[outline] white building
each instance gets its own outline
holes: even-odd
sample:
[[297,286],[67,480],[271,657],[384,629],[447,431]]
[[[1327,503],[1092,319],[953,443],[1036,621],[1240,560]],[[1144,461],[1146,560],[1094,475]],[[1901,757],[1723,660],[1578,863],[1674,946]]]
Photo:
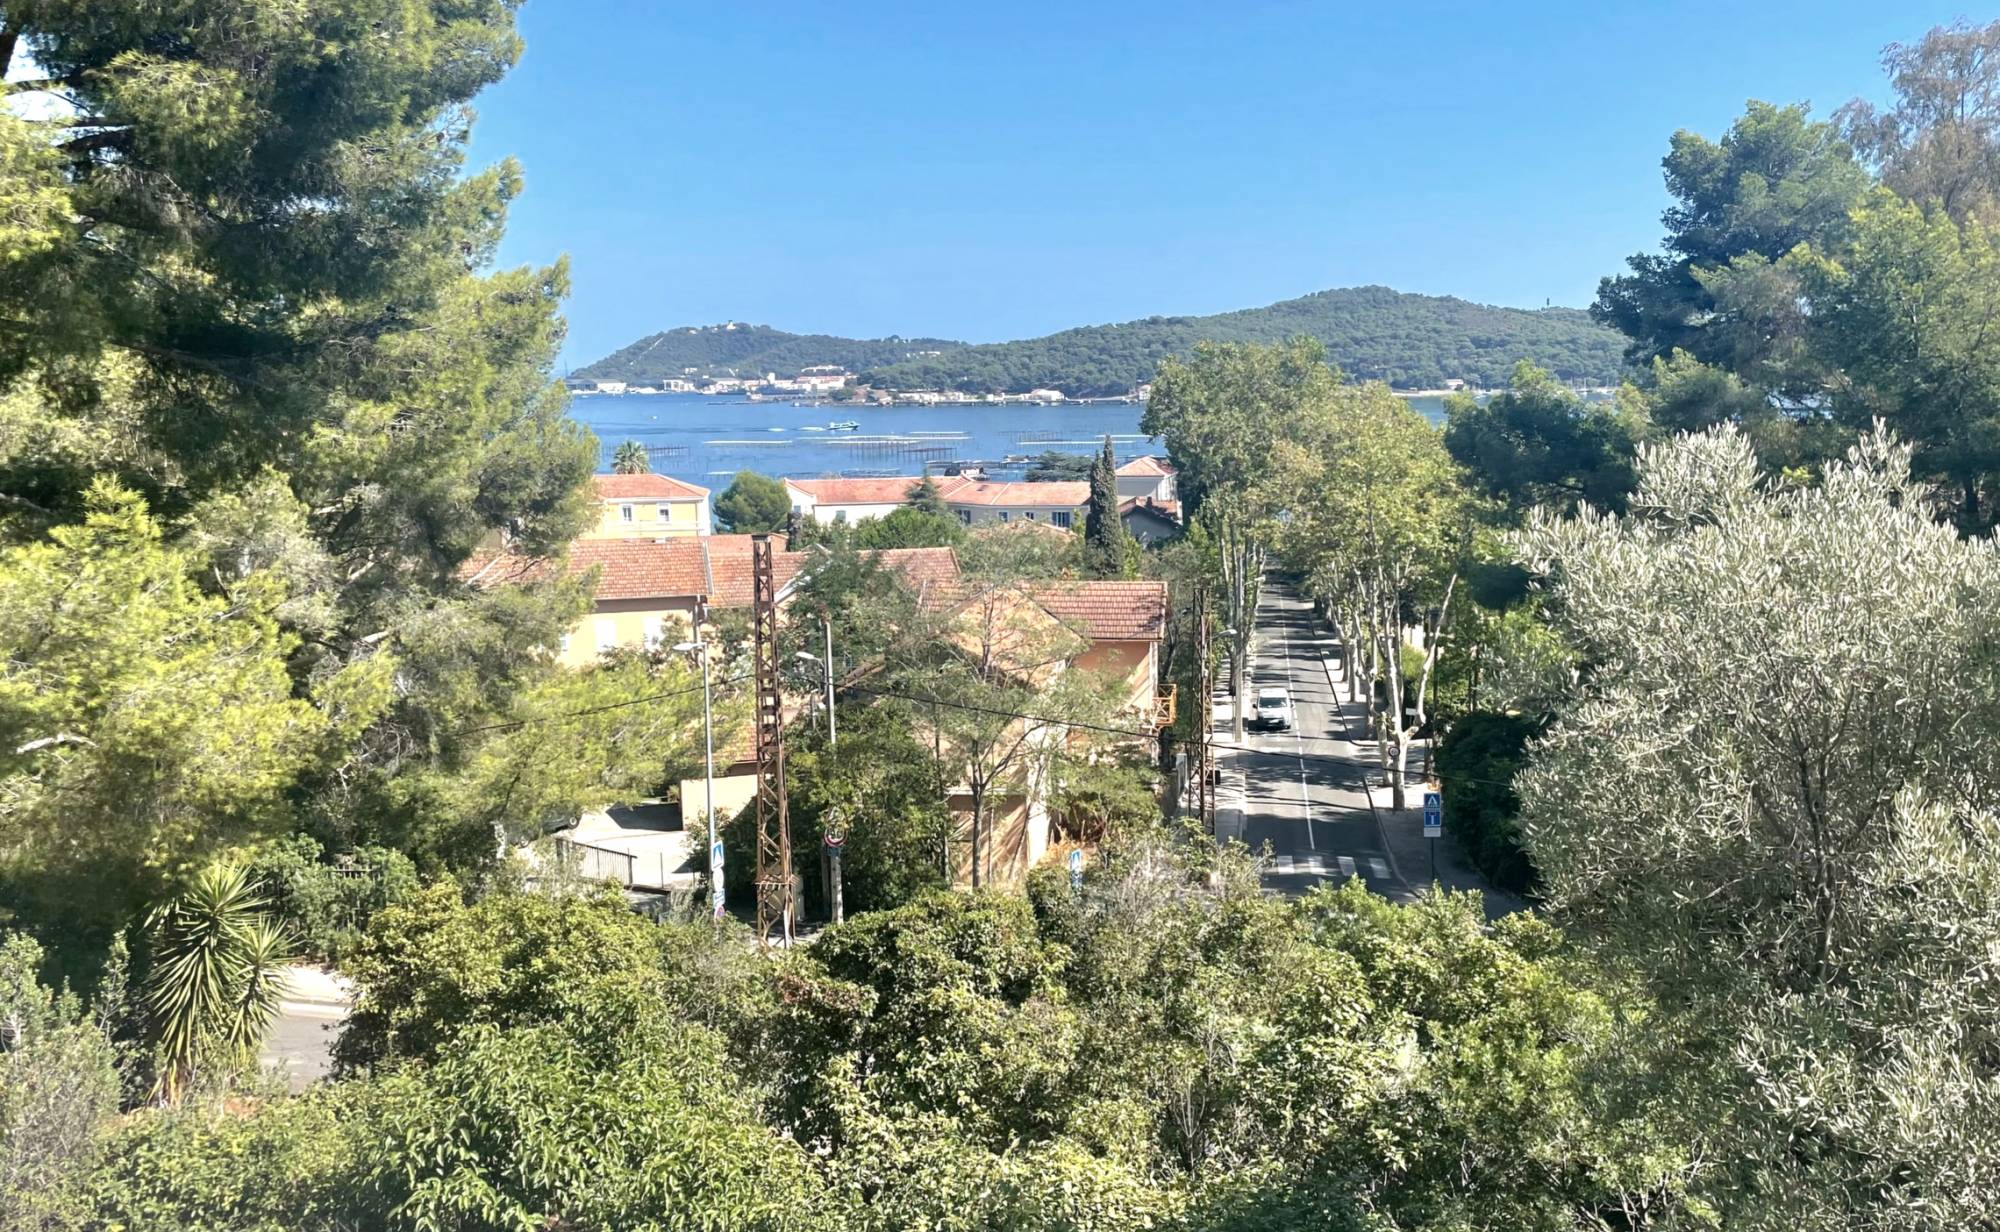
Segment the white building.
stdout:
[[884,516],[905,505],[921,479],[915,475],[885,478],[843,479],[839,478],[785,480],[793,512],[822,524],[850,523]]
[[1116,468],[1116,490],[1121,502],[1132,499],[1144,500],[1157,505],[1178,505],[1176,472],[1171,462],[1155,456],[1143,456],[1132,460]]
[[854,378],[854,374],[837,365],[819,365],[801,369],[796,378],[796,387],[809,392],[831,392],[842,387]]

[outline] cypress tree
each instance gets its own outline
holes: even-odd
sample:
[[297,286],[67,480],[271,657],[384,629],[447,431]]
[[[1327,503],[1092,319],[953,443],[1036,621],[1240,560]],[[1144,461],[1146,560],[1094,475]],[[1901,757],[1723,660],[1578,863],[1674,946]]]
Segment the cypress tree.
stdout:
[[1116,486],[1116,467],[1111,438],[1107,434],[1100,453],[1091,469],[1091,489],[1086,518],[1084,552],[1086,569],[1097,577],[1118,577],[1124,574],[1129,538],[1121,520]]

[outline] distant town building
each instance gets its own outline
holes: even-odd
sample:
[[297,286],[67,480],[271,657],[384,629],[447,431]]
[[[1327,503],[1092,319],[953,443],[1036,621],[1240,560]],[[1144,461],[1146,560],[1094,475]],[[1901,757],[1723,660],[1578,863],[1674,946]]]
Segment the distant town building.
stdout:
[[837,365],[819,365],[801,369],[795,380],[796,387],[807,392],[828,392],[840,388],[854,379],[854,374]]

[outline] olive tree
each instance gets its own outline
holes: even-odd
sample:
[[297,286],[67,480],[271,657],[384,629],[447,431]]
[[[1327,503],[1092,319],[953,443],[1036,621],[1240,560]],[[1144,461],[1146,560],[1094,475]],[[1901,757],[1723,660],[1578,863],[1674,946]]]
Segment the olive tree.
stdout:
[[1761,480],[1746,439],[1729,427],[1644,448],[1628,515],[1536,513],[1513,543],[1546,584],[1550,613],[1587,668],[1518,780],[1526,838],[1556,915],[1648,982],[1666,1013],[1651,1034],[1676,1048],[1670,1082],[1715,1163],[1708,1183],[1727,1227],[1940,1228],[1980,1225],[2000,1179],[2000,1068],[1990,1042],[2000,1028],[2000,990],[1989,974],[2000,945],[2000,637],[2000,558],[1991,539],[1960,540],[1910,477],[1911,451],[1878,432],[1863,439],[1812,488]]

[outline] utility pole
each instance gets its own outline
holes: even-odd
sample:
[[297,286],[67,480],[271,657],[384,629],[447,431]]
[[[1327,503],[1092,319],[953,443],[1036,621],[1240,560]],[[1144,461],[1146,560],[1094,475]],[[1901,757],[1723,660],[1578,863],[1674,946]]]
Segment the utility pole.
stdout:
[[719,840],[714,801],[714,754],[712,716],[712,691],[709,646],[702,637],[702,625],[705,614],[705,601],[696,608],[693,640],[678,644],[673,648],[679,652],[696,654],[702,675],[705,798],[704,802],[709,850],[709,872],[713,920],[719,924],[725,915],[724,861],[722,845]]
[[795,916],[790,835],[784,768],[782,699],[779,673],[776,600],[771,536],[767,533],[753,536],[753,639],[755,659],[755,748],[758,771],[756,863],[757,931],[760,944],[768,946],[775,929],[783,945],[791,945]]

